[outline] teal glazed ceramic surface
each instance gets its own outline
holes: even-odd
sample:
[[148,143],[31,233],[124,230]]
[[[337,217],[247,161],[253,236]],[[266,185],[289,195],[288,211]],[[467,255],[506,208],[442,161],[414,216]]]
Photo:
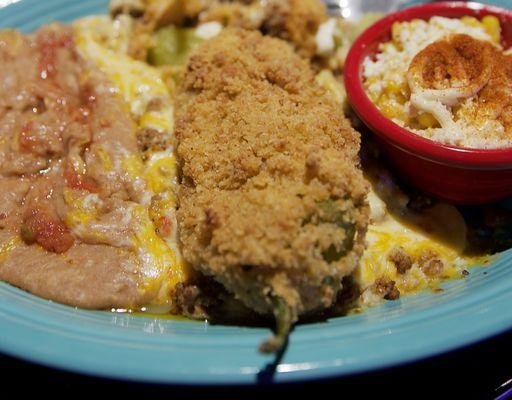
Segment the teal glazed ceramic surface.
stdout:
[[[219,326],[199,322],[141,317],[125,314],[80,310],[46,301],[0,282],[0,352],[45,365],[98,376],[164,383],[200,384],[253,383],[266,377],[262,373],[273,360],[271,356],[258,354],[258,344],[270,334],[269,329]],[[283,382],[345,375],[416,360],[473,343],[512,328],[512,251],[507,251],[488,266],[474,269],[468,278],[444,284],[444,291],[439,293],[426,292],[368,310],[362,314],[296,327],[291,337],[288,349],[276,371],[275,382]],[[0,0],[0,25],[30,31],[52,20],[70,21],[81,16],[107,12],[107,0],[74,1],[56,0]],[[500,5],[511,5],[507,0]]]

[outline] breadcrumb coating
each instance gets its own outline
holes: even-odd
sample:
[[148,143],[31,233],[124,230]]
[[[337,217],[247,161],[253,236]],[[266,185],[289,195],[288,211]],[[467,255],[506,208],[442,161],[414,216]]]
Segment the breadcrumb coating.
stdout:
[[229,29],[206,42],[193,51],[177,99],[177,151],[181,172],[178,217],[183,254],[187,261],[205,274],[212,276],[249,307],[262,314],[277,314],[276,299],[285,303],[295,321],[299,315],[331,306],[341,286],[341,279],[352,272],[362,254],[368,219],[367,184],[359,167],[360,136],[351,127],[340,106],[316,84],[309,64],[296,54],[291,46],[282,40],[262,36],[259,32]]

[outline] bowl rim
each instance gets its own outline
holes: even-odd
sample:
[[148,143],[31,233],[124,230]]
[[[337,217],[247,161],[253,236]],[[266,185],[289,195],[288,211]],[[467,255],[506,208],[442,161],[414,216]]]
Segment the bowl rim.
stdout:
[[362,75],[364,61],[368,55],[378,44],[382,43],[384,37],[389,37],[393,23],[399,21],[409,21],[413,19],[426,19],[437,15],[442,16],[456,18],[466,15],[477,17],[493,15],[512,24],[512,10],[501,7],[475,2],[445,1],[424,4],[410,7],[388,15],[378,21],[365,30],[354,43],[347,56],[344,71],[344,78],[348,98],[355,112],[368,127],[382,139],[408,153],[433,162],[466,168],[499,170],[512,168],[512,147],[496,149],[482,149],[451,146],[421,137],[400,126],[382,114],[375,104],[371,101],[364,89]]

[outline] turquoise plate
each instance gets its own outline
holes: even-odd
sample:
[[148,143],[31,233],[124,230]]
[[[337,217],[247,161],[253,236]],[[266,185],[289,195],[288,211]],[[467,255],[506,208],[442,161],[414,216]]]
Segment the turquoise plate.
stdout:
[[[214,326],[204,323],[158,319],[121,314],[80,310],[46,301],[0,282],[0,351],[10,355],[53,367],[99,376],[151,382],[189,384],[248,384],[256,382],[265,375],[260,373],[274,360],[257,352],[258,344],[269,335],[270,330],[239,327]],[[275,374],[275,382],[285,382],[345,375],[416,360],[467,345],[512,328],[512,251],[506,251],[490,266],[475,269],[467,279],[448,283],[442,293],[423,293],[371,309],[364,314],[332,319],[326,322],[299,326],[293,332],[288,349]],[[106,12],[106,0],[73,1],[57,0],[0,0],[0,24],[5,27],[14,27],[30,31],[51,20],[70,21],[81,16]]]

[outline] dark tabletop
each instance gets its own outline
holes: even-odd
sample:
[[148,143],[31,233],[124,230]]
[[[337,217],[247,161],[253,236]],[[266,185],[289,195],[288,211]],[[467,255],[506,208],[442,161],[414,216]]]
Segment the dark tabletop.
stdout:
[[[170,400],[219,398],[226,399],[253,399],[265,400],[276,397],[283,398],[303,398],[307,394],[307,398],[319,397],[337,399],[415,399],[419,398],[440,399],[497,399],[506,390],[498,388],[512,378],[512,331],[473,346],[419,362],[385,370],[331,380],[317,381],[288,385],[270,385],[255,387],[182,387],[147,385],[127,382],[113,381],[63,372],[35,365],[5,356],[0,355],[0,380],[3,393],[10,393],[9,389],[14,389],[18,392],[35,388],[41,394],[47,392],[74,395],[100,391],[115,393],[117,398],[124,396],[143,395],[142,399],[166,398]],[[310,395],[316,393],[315,397]]]

